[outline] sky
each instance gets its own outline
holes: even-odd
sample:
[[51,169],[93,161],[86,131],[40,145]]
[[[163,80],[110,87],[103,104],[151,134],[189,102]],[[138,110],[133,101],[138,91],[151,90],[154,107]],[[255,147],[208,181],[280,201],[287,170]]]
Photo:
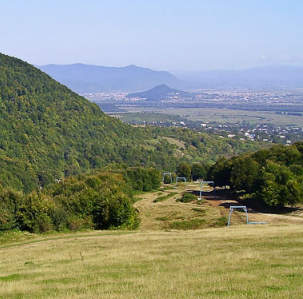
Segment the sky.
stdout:
[[0,53],[18,57],[36,65],[82,63],[111,66],[124,66],[132,64],[159,70],[182,71],[192,71],[222,69],[239,69],[265,65],[303,65],[303,0],[85,0],[0,0]]

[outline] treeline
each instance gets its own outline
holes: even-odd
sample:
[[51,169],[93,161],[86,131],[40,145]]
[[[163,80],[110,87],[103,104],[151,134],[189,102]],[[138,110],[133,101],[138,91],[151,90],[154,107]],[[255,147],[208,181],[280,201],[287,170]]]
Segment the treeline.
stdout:
[[161,176],[159,172],[154,169],[132,168],[113,171],[98,171],[93,174],[87,175],[81,175],[69,178],[51,185],[41,190],[25,194],[1,187],[0,190],[0,230],[6,230],[17,229],[32,232],[44,232],[52,230],[58,231],[71,230],[77,230],[86,228],[93,229],[125,228],[132,229],[137,227],[139,223],[138,215],[136,211],[133,207],[133,193],[139,191],[148,191],[159,188],[161,180]]
[[201,179],[206,179],[208,174],[208,171],[210,167],[210,164],[199,162],[191,164],[186,162],[182,162],[177,165],[175,172],[171,172],[171,176],[167,174],[164,177],[164,183],[168,184],[171,183],[171,179],[174,183],[176,181],[177,177],[181,177],[186,179],[186,181],[195,181]]
[[242,155],[228,159],[223,158],[210,168],[208,175],[214,180],[217,186],[230,186],[231,189],[238,192],[242,191],[247,194],[250,199],[257,201],[267,206],[274,207],[282,207],[288,205],[293,205],[303,202],[303,142],[298,142],[291,146],[276,145],[269,149],[264,149],[248,155]]

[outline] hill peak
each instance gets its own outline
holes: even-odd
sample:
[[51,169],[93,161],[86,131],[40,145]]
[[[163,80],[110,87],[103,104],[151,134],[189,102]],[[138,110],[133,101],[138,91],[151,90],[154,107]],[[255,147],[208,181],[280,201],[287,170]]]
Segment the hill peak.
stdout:
[[149,100],[160,100],[179,95],[187,96],[191,95],[188,93],[180,90],[174,89],[165,84],[160,84],[146,91],[135,93],[128,94],[127,98],[139,98]]
[[172,88],[165,84],[161,84],[159,85],[158,85],[152,88],[151,90],[155,90],[170,91],[176,91],[176,89],[172,89]]

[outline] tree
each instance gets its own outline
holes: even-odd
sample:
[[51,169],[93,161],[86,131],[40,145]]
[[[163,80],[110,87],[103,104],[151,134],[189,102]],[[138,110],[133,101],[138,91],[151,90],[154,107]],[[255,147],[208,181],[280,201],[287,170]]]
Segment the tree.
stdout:
[[297,203],[302,202],[302,189],[301,185],[293,174],[288,167],[284,166],[272,161],[267,161],[265,166],[262,170],[259,176],[258,180],[257,189],[254,194],[254,198],[261,201],[268,206],[275,207],[282,207],[289,204],[293,205]]
[[208,177],[213,180],[214,180],[216,186],[226,186],[230,185],[231,181],[232,160],[227,160],[227,159],[223,157],[224,158],[219,159],[216,164],[211,167],[208,173]]
[[177,167],[176,172],[177,176],[181,177],[185,177],[188,181],[191,179],[191,167],[188,163],[184,162],[180,163]]
[[194,163],[192,166],[191,171],[191,175],[193,180],[196,180],[206,178],[207,174],[207,167],[204,165],[200,163]]
[[260,167],[258,163],[250,157],[246,157],[242,157],[235,159],[234,160],[232,164],[230,182],[231,188],[237,190],[244,190],[249,193],[253,192],[254,190],[256,180],[258,176],[259,168]]

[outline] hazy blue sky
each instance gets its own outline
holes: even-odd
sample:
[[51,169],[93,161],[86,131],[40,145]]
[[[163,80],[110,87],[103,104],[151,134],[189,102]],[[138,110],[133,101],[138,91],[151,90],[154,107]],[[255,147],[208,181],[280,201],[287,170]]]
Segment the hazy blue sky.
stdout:
[[33,64],[47,64],[52,63],[65,64],[79,62],[102,65],[122,66],[132,64],[166,70],[193,70],[241,68],[265,64],[303,64],[303,0],[85,0],[0,0],[0,52],[21,58]]

